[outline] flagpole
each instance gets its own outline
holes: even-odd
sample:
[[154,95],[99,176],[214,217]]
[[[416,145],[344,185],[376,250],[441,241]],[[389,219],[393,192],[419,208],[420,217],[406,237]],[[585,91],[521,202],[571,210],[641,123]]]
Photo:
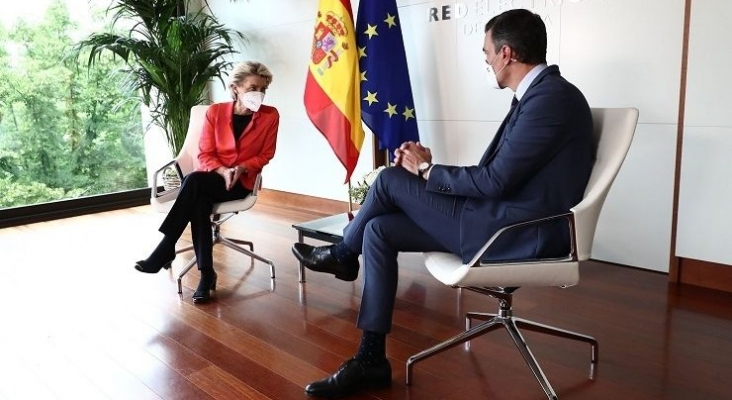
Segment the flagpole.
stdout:
[[348,207],[348,212],[351,213],[353,212],[353,203],[351,193],[351,183],[349,178],[348,183],[348,200],[349,198]]

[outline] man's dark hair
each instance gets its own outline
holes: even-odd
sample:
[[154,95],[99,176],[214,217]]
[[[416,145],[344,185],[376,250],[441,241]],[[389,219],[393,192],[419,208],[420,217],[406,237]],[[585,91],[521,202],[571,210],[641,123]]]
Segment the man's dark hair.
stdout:
[[545,25],[540,16],[526,9],[517,9],[504,12],[490,19],[485,26],[486,33],[490,30],[493,43],[495,47],[494,51],[498,52],[501,47],[506,45],[513,49],[517,61],[529,64],[535,64],[546,63],[547,34]]

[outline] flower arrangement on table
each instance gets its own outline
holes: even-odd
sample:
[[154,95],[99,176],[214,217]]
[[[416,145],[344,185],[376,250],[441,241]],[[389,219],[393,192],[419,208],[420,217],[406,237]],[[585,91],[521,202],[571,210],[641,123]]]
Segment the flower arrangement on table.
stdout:
[[363,204],[364,201],[371,186],[376,179],[379,173],[387,167],[381,166],[376,169],[365,174],[362,179],[349,189],[349,194],[353,202],[357,204]]

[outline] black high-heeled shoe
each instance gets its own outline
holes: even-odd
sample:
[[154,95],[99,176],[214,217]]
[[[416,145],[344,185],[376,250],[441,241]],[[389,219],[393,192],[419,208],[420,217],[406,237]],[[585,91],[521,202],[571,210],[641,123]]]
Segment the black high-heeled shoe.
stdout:
[[135,263],[135,269],[141,272],[148,273],[156,273],[163,269],[170,269],[172,264],[173,260],[160,264],[155,264],[150,262],[146,260],[140,260]]
[[215,271],[205,272],[203,269],[201,272],[201,279],[197,288],[192,297],[194,303],[204,303],[210,301],[211,297],[210,291],[216,290],[217,275]]

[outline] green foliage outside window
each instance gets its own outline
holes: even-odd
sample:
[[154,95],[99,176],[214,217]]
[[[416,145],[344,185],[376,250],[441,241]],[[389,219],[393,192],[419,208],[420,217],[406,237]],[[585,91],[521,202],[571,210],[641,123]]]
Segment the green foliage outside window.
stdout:
[[69,11],[61,0],[54,0],[40,23],[31,24],[21,20],[8,29],[0,24],[0,208],[4,208],[146,187],[146,179],[140,106],[139,100],[123,83],[125,77],[118,73],[122,65],[109,57],[100,59],[92,70],[79,65],[71,53],[79,28],[70,18]]
[[151,120],[163,130],[172,155],[178,155],[186,137],[192,106],[208,103],[208,84],[217,79],[225,85],[221,74],[233,67],[229,57],[239,52],[233,46],[234,40],[245,40],[242,34],[221,24],[216,17],[203,11],[196,0],[117,0],[107,13],[112,17],[112,28],[119,28],[117,22],[124,18],[131,18],[139,22],[126,32],[96,32],[78,43],[78,49],[91,50],[87,58],[89,66],[95,66],[102,56],[112,54],[127,62],[127,71],[132,88],[140,91],[142,103],[149,107]]

